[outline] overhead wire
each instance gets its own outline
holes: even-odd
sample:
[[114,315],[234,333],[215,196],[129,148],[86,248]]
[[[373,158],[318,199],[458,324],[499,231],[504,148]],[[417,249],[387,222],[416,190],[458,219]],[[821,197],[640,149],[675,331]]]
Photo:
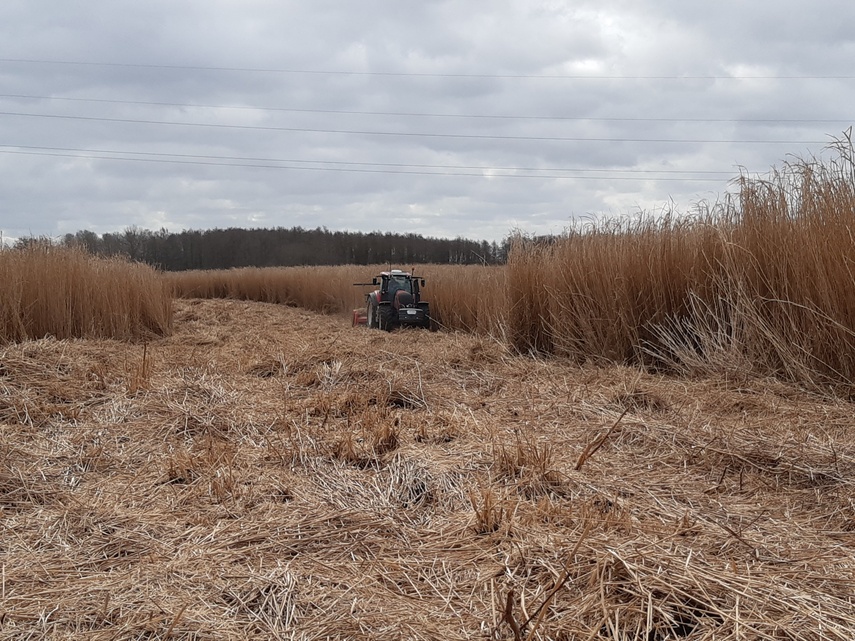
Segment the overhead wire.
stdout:
[[587,122],[613,122],[712,123],[805,124],[849,124],[854,118],[720,118],[668,117],[605,117],[503,114],[477,114],[430,112],[378,111],[258,106],[252,105],[233,105],[127,100],[97,98],[19,94],[0,94],[0,98],[8,98],[30,100],[43,100],[92,103],[203,109],[260,111],[296,113],[345,115],[473,119],[566,121]]
[[[292,170],[321,171],[348,173],[390,174],[433,176],[451,176],[493,178],[528,178],[558,180],[604,180],[643,181],[648,180],[682,182],[722,182],[727,172],[703,171],[617,169],[510,168],[478,166],[457,166],[331,161],[273,159],[268,160],[236,157],[181,154],[161,154],[150,152],[75,150],[76,149],[7,145],[0,145],[0,154],[24,155],[136,162]],[[568,172],[592,173],[598,175],[572,175]],[[531,173],[545,171],[566,172],[557,174]],[[675,177],[671,173],[682,173],[690,175]],[[721,178],[703,177],[712,174],[723,176]],[[506,173],[512,171],[521,171],[530,173]],[[319,163],[330,163],[330,165],[315,166]],[[626,176],[614,174],[644,174]],[[665,176],[653,175],[664,172]],[[131,154],[123,156],[110,154]],[[334,164],[350,166],[329,166]],[[690,174],[703,174],[698,177]],[[427,169],[447,170],[436,171]]]
[[52,114],[6,111],[0,111],[1,116],[121,123],[226,129],[287,132],[396,137],[417,137],[459,139],[572,142],[648,143],[702,144],[783,144],[790,145],[801,144],[816,145],[824,142],[813,140],[781,140],[717,139],[687,138],[683,139],[663,138],[597,137],[573,136],[534,136],[433,132],[410,132],[293,127],[215,123],[188,122],[63,114]]
[[[563,178],[596,179],[607,175],[609,179],[626,180],[721,181],[707,176],[733,176],[729,172],[678,170],[643,170],[639,169],[502,167],[329,161],[163,153],[154,152],[11,145],[0,145],[0,153],[56,156],[123,161],[369,173],[381,173],[559,179]],[[556,142],[707,144],[765,144],[815,145],[828,141],[761,139],[693,138],[651,138],[588,136],[509,135],[439,131],[400,131],[277,126],[146,119],[16,111],[0,111],[0,116],[162,126],[289,132],[293,133],[488,140]],[[184,108],[226,109],[295,113],[370,116],[585,122],[614,122],[816,124],[849,123],[847,119],[703,118],[675,118],[554,116],[515,114],[464,114],[425,112],[341,110],[286,107],[261,107],[245,105],[215,105],[43,95],[0,94],[0,98],[97,103]],[[376,72],[337,70],[273,69],[185,65],[176,65],[0,58],[0,63],[52,64],[135,68],[338,75],[458,77],[463,78],[527,78],[641,80],[726,79],[769,79],[773,76],[626,76],[487,74],[452,74],[405,72]],[[779,76],[775,79],[841,79],[855,76]],[[548,175],[543,172],[554,172],[559,175]],[[584,175],[569,176],[571,172]]]
[[676,81],[689,80],[853,80],[855,76],[846,74],[812,75],[720,75],[714,74],[698,75],[665,74],[643,75],[572,74],[463,73],[384,71],[304,69],[288,68],[263,68],[251,67],[114,62],[23,58],[4,57],[0,59],[0,63],[39,64],[46,65],[85,66],[200,71],[218,71],[248,73],[370,76],[391,77],[418,77],[478,79],[540,79],[563,80],[672,80]]
[[0,144],[0,148],[9,148],[40,151],[97,153],[110,154],[128,154],[146,156],[159,156],[175,158],[206,159],[279,163],[301,163],[325,165],[347,165],[404,168],[458,169],[493,171],[531,171],[582,172],[609,173],[614,172],[648,174],[704,174],[729,175],[729,172],[710,170],[644,169],[634,169],[563,167],[536,167],[432,164],[412,163],[381,163],[375,162],[258,157],[246,156],[228,156],[204,154],[180,154],[176,153],[101,149]]

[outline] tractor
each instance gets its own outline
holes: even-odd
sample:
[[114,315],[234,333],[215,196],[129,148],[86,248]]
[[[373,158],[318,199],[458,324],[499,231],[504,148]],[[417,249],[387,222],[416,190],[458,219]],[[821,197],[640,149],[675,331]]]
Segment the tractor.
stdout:
[[380,286],[366,295],[367,306],[363,316],[362,310],[354,310],[354,325],[365,324],[370,328],[377,328],[389,331],[401,326],[430,328],[431,322],[428,302],[421,301],[419,288],[425,286],[425,280],[402,270],[392,269],[373,278],[371,283],[356,283],[357,286]]

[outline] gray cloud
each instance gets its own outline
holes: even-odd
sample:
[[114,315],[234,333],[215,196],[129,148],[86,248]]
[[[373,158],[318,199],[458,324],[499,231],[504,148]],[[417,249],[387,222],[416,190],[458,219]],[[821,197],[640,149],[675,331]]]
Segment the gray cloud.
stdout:
[[172,2],[6,0],[0,8],[0,229],[7,238],[33,233],[55,236],[85,228],[101,233],[131,226],[173,229],[237,226],[326,226],[331,229],[411,231],[434,235],[498,239],[515,227],[536,233],[559,231],[574,218],[593,214],[627,215],[672,201],[685,210],[698,199],[718,197],[740,169],[763,173],[789,156],[821,153],[824,142],[851,124],[854,5],[844,2],[722,2],[703,6],[682,2],[494,2],[408,2],[378,0],[359,3],[254,1]]

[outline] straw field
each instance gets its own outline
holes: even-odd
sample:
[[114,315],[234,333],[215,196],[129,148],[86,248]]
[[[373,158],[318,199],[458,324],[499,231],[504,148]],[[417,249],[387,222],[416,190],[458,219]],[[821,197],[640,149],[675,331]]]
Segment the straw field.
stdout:
[[[371,283],[372,277],[390,269],[389,264],[369,266],[259,268],[178,272],[164,274],[175,296],[185,298],[229,298],[239,300],[250,300],[294,306],[321,313],[349,316],[353,309],[366,307],[365,295],[374,288],[369,285],[358,287],[356,283]],[[492,335],[501,335],[505,330],[508,308],[505,287],[506,271],[504,267],[484,266],[420,265],[404,268],[426,279],[426,287],[422,291],[423,299],[430,302],[432,315],[441,328]]]
[[[513,242],[507,267],[419,266],[429,282],[424,295],[439,326],[498,338],[518,351],[558,355],[579,362],[614,362],[685,375],[771,376],[845,396],[852,394],[855,369],[855,172],[851,165],[792,164],[766,181],[742,181],[738,198],[702,208],[690,216],[667,214],[626,221],[603,221],[576,225],[559,238],[538,241],[519,237]],[[193,272],[170,275],[173,289],[179,296],[213,296],[284,303],[326,313],[341,313],[364,304],[364,290],[351,286],[382,270],[382,266],[235,270],[226,272]]]
[[607,222],[574,228],[561,241],[548,245],[524,244],[510,257],[510,339],[515,346],[571,357],[575,360],[603,359],[692,374],[712,372],[742,375],[748,372],[779,377],[818,389],[833,389],[850,395],[855,372],[855,177],[810,165],[797,165],[765,182],[742,182],[739,200],[703,210],[693,217],[648,217],[628,223]]
[[59,339],[75,337],[98,337],[122,339],[144,339],[169,333],[172,321],[172,294],[153,269],[147,266],[118,259],[97,258],[78,250],[53,246],[42,242],[20,249],[1,249],[0,255],[0,343],[50,336]]
[[177,300],[173,334],[142,345],[108,340],[34,340],[1,348],[0,499],[3,521],[0,581],[0,639],[693,639],[851,639],[855,623],[855,507],[851,498],[855,458],[851,403],[808,394],[786,383],[754,378],[734,384],[725,378],[670,379],[627,368],[517,355],[501,341],[465,333],[352,329],[341,319],[286,306],[234,300]]
[[688,218],[666,216],[580,227],[549,243],[517,238],[507,267],[418,266],[433,314],[447,332],[352,329],[342,315],[363,304],[367,281],[382,267],[256,269],[159,275],[148,267],[45,246],[0,252],[3,283],[0,366],[0,641],[24,639],[588,639],[636,640],[807,639],[850,640],[855,629],[855,529],[853,424],[855,193],[848,175],[800,164],[764,183],[744,183],[739,199]]

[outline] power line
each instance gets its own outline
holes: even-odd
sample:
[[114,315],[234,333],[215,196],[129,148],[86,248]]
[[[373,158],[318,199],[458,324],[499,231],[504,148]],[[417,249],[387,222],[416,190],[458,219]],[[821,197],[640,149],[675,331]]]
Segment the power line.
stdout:
[[0,148],[37,151],[64,152],[76,152],[88,154],[120,154],[153,157],[254,162],[275,163],[299,163],[323,165],[336,165],[401,168],[473,170],[487,171],[564,172],[617,173],[644,174],[696,174],[724,176],[731,176],[732,172],[709,170],[643,169],[628,168],[624,169],[616,168],[542,167],[464,165],[404,163],[383,163],[359,161],[348,161],[230,156],[203,154],[180,154],[176,153],[59,147],[0,144]]
[[0,115],[18,117],[121,123],[128,124],[141,124],[245,130],[354,135],[394,137],[416,137],[458,139],[500,140],[570,142],[650,143],[717,144],[763,144],[810,145],[823,144],[823,141],[796,140],[704,139],[630,138],[498,135],[425,132],[402,132],[358,130],[330,129],[213,123],[163,121],[143,119],[118,118],[57,114],[43,114],[20,112],[0,111]]
[[25,150],[17,149],[0,149],[0,154],[24,155],[101,160],[166,164],[251,168],[349,173],[388,174],[430,176],[446,176],[491,178],[519,178],[561,180],[600,180],[643,181],[647,180],[673,182],[712,182],[721,183],[722,179],[710,178],[645,176],[641,177],[627,176],[567,175],[493,173],[458,171],[432,171],[358,168],[353,167],[307,166],[284,166],[280,164],[236,162],[216,162],[208,160],[191,160],[179,158],[168,158],[114,156],[92,153],[77,153]]
[[517,74],[406,72],[343,70],[317,70],[286,68],[268,68],[192,65],[108,62],[13,58],[0,58],[0,62],[6,63],[125,68],[204,71],[223,71],[227,72],[316,75],[328,76],[332,75],[396,77],[460,78],[465,79],[547,79],[570,80],[671,80],[675,81],[690,80],[850,80],[855,79],[854,75],[754,75],[750,76],[738,75],[599,75],[577,74]]
[[52,96],[29,95],[24,94],[0,94],[0,98],[61,101],[144,106],[159,106],[185,108],[220,109],[320,114],[380,116],[476,119],[519,120],[615,122],[709,123],[808,124],[850,124],[855,118],[827,119],[742,118],[670,118],[561,116],[498,114],[463,114],[428,112],[371,111],[254,106],[248,105],[218,105],[194,103],[183,103]]

